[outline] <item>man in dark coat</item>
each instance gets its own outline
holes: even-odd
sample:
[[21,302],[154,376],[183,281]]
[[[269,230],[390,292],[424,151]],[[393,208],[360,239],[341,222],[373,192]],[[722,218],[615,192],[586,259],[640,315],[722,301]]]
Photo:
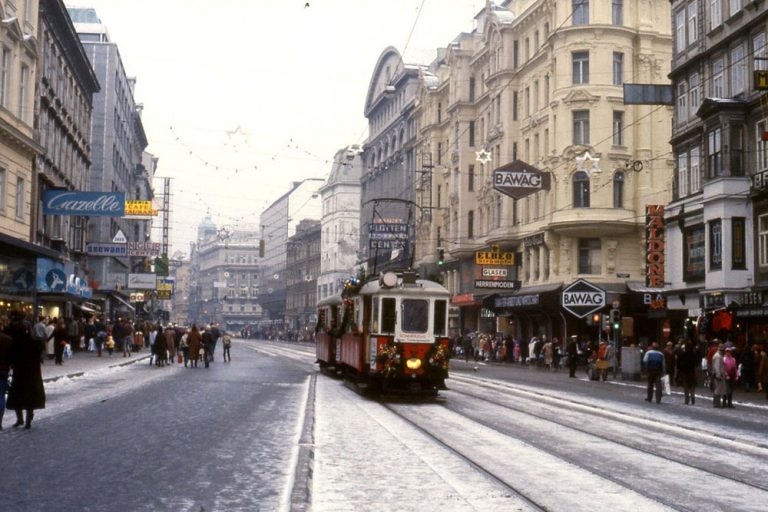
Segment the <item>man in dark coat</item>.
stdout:
[[[10,360],[13,371],[13,381],[8,395],[7,408],[15,410],[17,418],[14,427],[25,424],[25,428],[29,429],[34,416],[33,410],[45,408],[45,392],[42,377],[40,356],[43,348],[33,340],[30,327],[24,321],[22,313],[14,312],[12,322],[6,331],[13,341],[11,347]],[[26,423],[24,423],[23,410],[27,412]]]
[[208,368],[210,360],[212,356],[213,337],[212,337],[210,325],[207,325],[202,335],[202,343],[204,351],[204,359],[205,367]]
[[570,340],[566,347],[567,363],[569,371],[569,378],[576,378],[576,372],[578,361],[578,340],[577,336],[573,335]]
[[5,408],[5,400],[7,381],[10,365],[10,358],[11,346],[13,341],[11,337],[0,331],[0,430],[2,430],[2,424]]
[[685,404],[695,405],[696,370],[698,363],[698,358],[691,342],[686,342],[683,346],[682,351],[676,356],[677,374],[680,381],[684,389]]

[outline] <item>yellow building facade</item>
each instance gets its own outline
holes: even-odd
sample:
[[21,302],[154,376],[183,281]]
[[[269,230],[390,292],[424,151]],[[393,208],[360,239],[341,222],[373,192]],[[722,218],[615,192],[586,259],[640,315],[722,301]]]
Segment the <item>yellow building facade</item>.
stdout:
[[[671,107],[660,105],[624,105],[623,84],[668,84],[671,49],[669,2],[602,0],[567,2],[532,0],[489,4],[476,16],[476,30],[458,35],[424,72],[417,110],[418,153],[431,155],[430,184],[415,183],[424,212],[417,236],[417,260],[422,267],[439,271],[461,311],[461,330],[500,331],[525,340],[534,335],[599,337],[592,314],[579,316],[562,307],[562,291],[580,278],[605,291],[604,301],[594,312],[606,313],[617,304],[623,315],[641,317],[647,313],[637,301],[643,301],[646,267],[645,242],[646,205],[665,205],[671,197],[673,162],[670,145]],[[518,160],[548,174],[549,186],[518,200],[501,193],[493,183],[494,170]],[[516,253],[516,266],[495,271],[476,264],[475,252],[494,249]],[[515,285],[488,283],[484,276],[496,272]],[[628,337],[651,336],[636,329]]]

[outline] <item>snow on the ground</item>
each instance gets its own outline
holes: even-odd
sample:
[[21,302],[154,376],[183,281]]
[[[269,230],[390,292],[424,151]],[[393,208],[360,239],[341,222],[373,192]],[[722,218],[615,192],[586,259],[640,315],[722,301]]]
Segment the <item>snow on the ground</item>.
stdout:
[[318,378],[316,399],[315,464],[313,483],[313,511],[395,511],[428,510],[467,511],[530,510],[527,504],[485,476],[462,459],[436,444],[422,433],[375,402],[360,397],[334,380]]

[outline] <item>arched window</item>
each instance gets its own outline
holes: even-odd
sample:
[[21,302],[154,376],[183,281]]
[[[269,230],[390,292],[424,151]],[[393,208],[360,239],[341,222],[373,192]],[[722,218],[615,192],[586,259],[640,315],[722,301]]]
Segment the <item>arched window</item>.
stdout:
[[586,208],[590,207],[589,177],[585,172],[579,171],[573,175],[573,208]]
[[613,204],[614,208],[623,208],[624,198],[624,186],[625,176],[622,171],[618,171],[614,173],[613,182]]

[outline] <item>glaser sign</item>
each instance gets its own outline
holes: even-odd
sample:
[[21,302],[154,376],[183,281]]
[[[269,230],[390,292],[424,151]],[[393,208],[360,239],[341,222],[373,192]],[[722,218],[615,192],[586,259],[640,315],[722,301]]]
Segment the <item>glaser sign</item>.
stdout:
[[520,160],[516,160],[493,171],[493,179],[494,189],[508,196],[519,199],[541,190],[549,190],[550,186],[550,175]]

